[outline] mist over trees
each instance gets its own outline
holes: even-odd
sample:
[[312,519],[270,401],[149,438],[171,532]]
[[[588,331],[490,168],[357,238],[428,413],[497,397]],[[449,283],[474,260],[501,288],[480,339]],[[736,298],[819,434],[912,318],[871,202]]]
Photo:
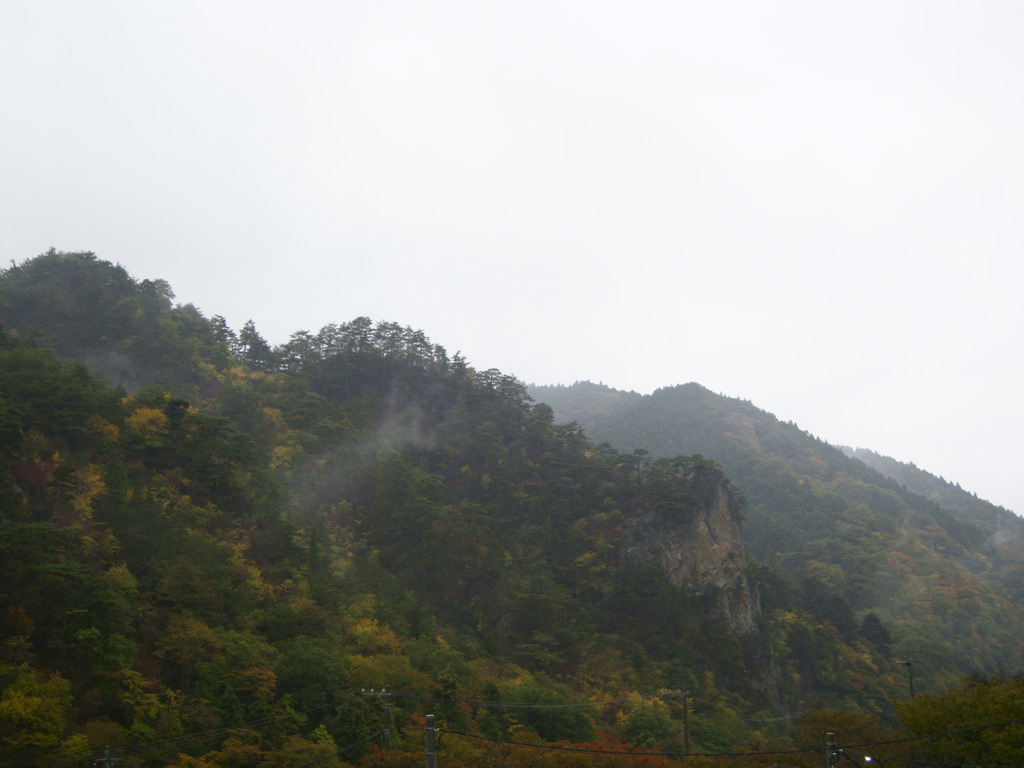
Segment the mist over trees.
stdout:
[[[0,765],[91,765],[106,754],[133,764],[171,766],[420,765],[426,714],[437,717],[444,765],[519,764],[527,752],[537,765],[662,763],[686,753],[704,753],[706,764],[737,764],[724,754],[749,753],[744,764],[818,764],[825,730],[839,732],[847,745],[921,736],[900,754],[1006,763],[1015,731],[994,728],[976,741],[931,735],[1015,719],[1024,615],[1015,603],[1023,552],[1012,536],[994,540],[988,522],[919,495],[769,414],[690,386],[645,397],[588,387],[576,421],[555,418],[562,406],[497,370],[480,371],[409,327],[357,317],[270,346],[250,320],[239,331],[175,299],[166,282],[137,279],[93,254],[50,252],[0,272]],[[624,530],[653,511],[686,519],[702,506],[700,475],[743,505],[748,580],[760,604],[755,633],[739,633],[718,609],[728,596],[620,558]],[[907,659],[919,694],[909,701]]]

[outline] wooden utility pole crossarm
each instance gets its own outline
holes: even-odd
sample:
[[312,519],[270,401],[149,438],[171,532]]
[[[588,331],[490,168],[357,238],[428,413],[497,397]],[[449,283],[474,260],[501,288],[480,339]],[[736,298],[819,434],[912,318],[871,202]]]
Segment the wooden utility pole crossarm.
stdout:
[[368,691],[364,689],[361,690],[360,695],[369,698],[378,698],[383,702],[385,714],[385,726],[383,732],[386,751],[390,751],[391,745],[391,711],[392,705],[391,701],[393,694],[384,687],[379,691],[372,689]]

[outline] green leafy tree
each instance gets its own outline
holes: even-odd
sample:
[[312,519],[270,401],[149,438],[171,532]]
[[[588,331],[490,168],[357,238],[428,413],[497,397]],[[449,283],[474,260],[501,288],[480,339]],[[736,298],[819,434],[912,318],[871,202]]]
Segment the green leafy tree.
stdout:
[[1020,761],[1020,746],[1024,741],[1024,678],[1016,677],[1011,679],[991,678],[968,678],[942,695],[922,694],[899,706],[900,721],[909,733],[923,738],[906,748],[906,753],[919,760],[929,760],[947,764],[1009,765]]
[[863,637],[878,648],[881,653],[885,655],[889,655],[892,642],[892,639],[890,634],[876,614],[872,612],[868,612],[862,619],[860,627],[860,631]]
[[659,700],[650,700],[633,706],[623,714],[619,727],[620,733],[630,744],[645,747],[656,747],[668,750],[679,748],[681,744],[675,725],[664,703]]

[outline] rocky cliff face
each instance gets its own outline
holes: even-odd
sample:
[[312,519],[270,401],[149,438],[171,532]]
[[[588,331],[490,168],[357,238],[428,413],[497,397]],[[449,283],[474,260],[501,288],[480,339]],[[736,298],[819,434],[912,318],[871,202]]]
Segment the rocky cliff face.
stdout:
[[641,565],[653,565],[662,569],[673,584],[694,588],[713,597],[717,615],[728,620],[738,634],[749,634],[755,631],[760,608],[759,596],[745,575],[746,560],[741,538],[739,505],[720,470],[706,462],[681,463],[672,474],[671,482],[682,485],[687,501],[683,511],[653,511],[634,520],[624,531],[621,554],[623,561]]

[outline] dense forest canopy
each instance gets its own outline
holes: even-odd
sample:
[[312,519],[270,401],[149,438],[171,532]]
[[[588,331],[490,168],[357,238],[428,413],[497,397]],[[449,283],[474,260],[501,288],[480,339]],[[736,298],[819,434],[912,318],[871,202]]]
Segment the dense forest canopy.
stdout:
[[[480,371],[409,327],[357,317],[270,346],[250,321],[237,331],[175,299],[164,281],[139,280],[93,254],[50,252],[0,272],[0,765],[87,765],[106,758],[153,766],[420,765],[426,714],[437,717],[445,765],[519,764],[526,744],[536,765],[591,764],[659,763],[686,752],[731,765],[725,754],[759,753],[746,764],[818,764],[824,731],[845,731],[846,743],[883,743],[895,734],[923,736],[917,754],[969,754],[953,739],[935,743],[928,736],[949,729],[945,701],[986,701],[985,714],[1012,720],[1023,621],[1009,591],[1020,586],[1021,548],[1010,539],[994,548],[985,527],[915,495],[843,455],[759,413],[708,400],[693,412],[711,435],[723,408],[732,434],[757,435],[756,449],[724,439],[705,448],[655,453],[656,426],[669,423],[673,409],[636,416],[650,446],[598,442],[575,421],[561,422],[516,379],[497,370]],[[699,580],[671,582],[662,570],[620,558],[623,534],[654,514],[682,524],[707,511],[711,488],[745,508],[749,562],[742,575],[757,605],[756,628],[742,633],[719,608],[732,597]],[[1009,736],[995,732],[970,755],[1001,755]],[[631,408],[648,402],[632,395],[613,398]],[[908,702],[911,670],[920,695]]]

